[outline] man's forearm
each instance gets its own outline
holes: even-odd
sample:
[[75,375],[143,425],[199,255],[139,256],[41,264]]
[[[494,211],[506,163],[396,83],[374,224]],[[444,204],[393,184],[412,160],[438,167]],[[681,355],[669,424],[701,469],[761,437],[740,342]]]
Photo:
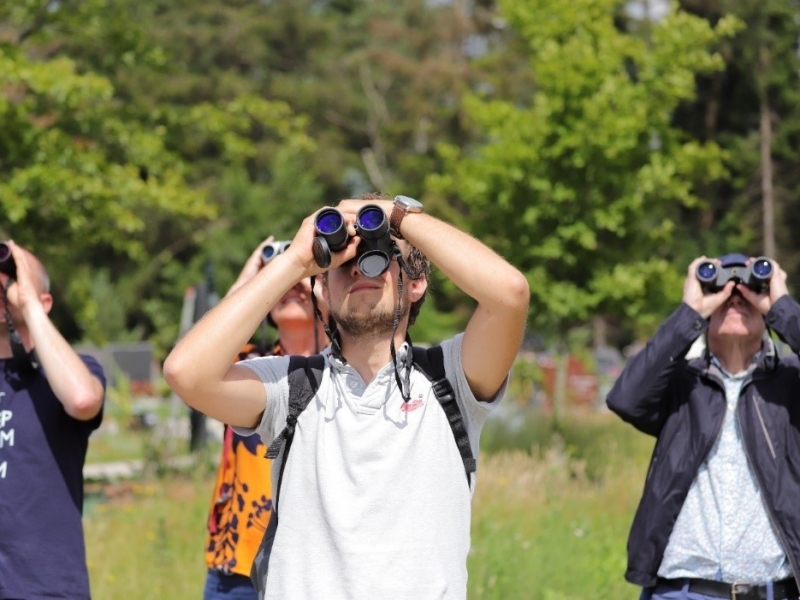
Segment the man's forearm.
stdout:
[[461,350],[462,365],[471,389],[478,400],[491,400],[500,388],[516,358],[525,330],[530,292],[528,282],[522,273],[489,248],[469,235],[444,222],[424,214],[411,214],[404,218],[402,232],[408,241],[415,246],[460,289],[477,301],[478,305],[467,326]]
[[765,321],[768,327],[772,327],[782,340],[789,345],[793,352],[800,355],[800,304],[793,298],[787,294],[779,299],[772,307],[765,317]]
[[282,257],[278,257],[244,285],[227,295],[187,332],[176,345],[167,359],[175,372],[181,373],[181,378],[191,382],[193,386],[202,386],[204,382],[221,382],[230,366],[233,359],[280,299],[301,277],[295,265]]
[[403,222],[403,235],[411,244],[420,249],[437,268],[463,291],[482,305],[505,310],[518,310],[527,313],[527,292],[521,288],[519,271],[487,246],[468,234],[445,222],[424,214],[409,214]]
[[70,416],[80,420],[88,420],[96,416],[102,407],[104,392],[101,382],[93,375],[80,357],[55,327],[44,310],[38,306],[26,312],[25,320],[37,355],[51,388]]

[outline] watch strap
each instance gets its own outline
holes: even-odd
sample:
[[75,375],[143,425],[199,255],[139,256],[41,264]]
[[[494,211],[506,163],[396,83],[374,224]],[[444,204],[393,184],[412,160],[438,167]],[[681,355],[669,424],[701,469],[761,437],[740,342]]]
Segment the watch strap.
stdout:
[[395,201],[390,217],[390,231],[391,235],[400,240],[404,239],[400,231],[400,224],[408,211],[406,207]]

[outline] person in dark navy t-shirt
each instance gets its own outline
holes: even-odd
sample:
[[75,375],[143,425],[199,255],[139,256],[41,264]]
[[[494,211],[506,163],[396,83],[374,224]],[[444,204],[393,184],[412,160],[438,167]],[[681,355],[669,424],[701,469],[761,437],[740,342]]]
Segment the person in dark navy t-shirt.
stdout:
[[33,254],[10,241],[2,249],[10,250],[10,257],[0,265],[0,599],[87,599],[90,593],[82,526],[83,482],[82,472],[90,434],[101,423],[106,382],[101,367],[92,357],[78,355],[51,322],[48,315],[53,303],[46,269]]

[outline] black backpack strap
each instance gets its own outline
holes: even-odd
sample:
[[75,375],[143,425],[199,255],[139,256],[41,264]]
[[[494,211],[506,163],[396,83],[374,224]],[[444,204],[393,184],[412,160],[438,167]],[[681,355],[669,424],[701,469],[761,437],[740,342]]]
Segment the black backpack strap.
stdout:
[[268,525],[253,561],[251,565],[250,578],[254,588],[258,591],[263,591],[266,586],[266,582],[268,571],[268,565],[278,525],[278,514],[273,510],[270,514]]
[[288,414],[285,429],[272,441],[265,458],[276,459],[283,447],[283,459],[280,466],[279,476],[272,505],[269,523],[252,564],[250,578],[256,590],[262,590],[267,576],[268,564],[278,525],[277,503],[283,476],[298,417],[315,396],[321,382],[325,363],[321,355],[306,357],[293,355],[289,357],[288,377],[289,391]]
[[276,508],[283,474],[298,418],[314,397],[320,385],[324,368],[324,358],[320,355],[307,357],[290,355],[288,371],[289,398],[286,425],[282,431],[273,441],[267,451],[266,458],[275,460],[283,447],[283,459],[281,463],[278,482],[273,501],[273,512]]
[[468,484],[470,483],[470,475],[476,471],[476,463],[465,426],[463,418],[452,387],[445,374],[443,351],[440,345],[429,348],[413,347],[413,365],[431,381],[434,393],[444,411],[454,436],[464,467]]
[[[290,394],[289,399],[286,426],[270,445],[266,454],[266,458],[273,459],[277,458],[284,443],[289,444],[291,440],[298,417],[310,402],[319,385],[321,378],[321,371],[324,367],[324,359],[319,355],[308,357],[294,355],[289,357],[288,377]],[[320,371],[319,377],[313,370]]]

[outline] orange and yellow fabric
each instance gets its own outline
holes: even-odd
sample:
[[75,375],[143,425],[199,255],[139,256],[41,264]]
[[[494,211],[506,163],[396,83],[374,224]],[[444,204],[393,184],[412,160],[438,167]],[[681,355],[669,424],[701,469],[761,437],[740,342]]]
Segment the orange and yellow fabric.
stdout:
[[[209,513],[205,558],[207,566],[228,573],[234,573],[250,577],[251,566],[266,529],[272,511],[271,484],[271,461],[265,458],[266,448],[258,435],[244,437],[237,434],[226,425],[222,451]],[[260,355],[255,346],[248,345],[238,354],[238,360]],[[280,347],[276,346],[271,354],[281,354]]]

